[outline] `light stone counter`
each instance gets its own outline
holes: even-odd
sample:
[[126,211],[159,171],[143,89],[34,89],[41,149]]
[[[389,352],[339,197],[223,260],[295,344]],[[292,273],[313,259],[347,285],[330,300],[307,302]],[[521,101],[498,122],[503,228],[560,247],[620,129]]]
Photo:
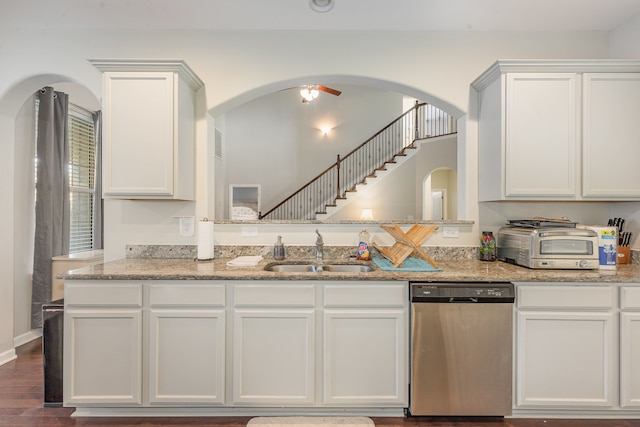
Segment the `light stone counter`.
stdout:
[[[211,261],[197,261],[186,259],[126,259],[114,261],[70,271],[61,276],[67,280],[367,280],[432,281],[455,282],[460,281],[533,282],[581,282],[640,283],[640,264],[620,265],[615,271],[595,270],[533,270],[501,262],[484,262],[470,259],[437,262],[443,271],[439,272],[410,272],[396,271],[390,272],[379,270],[367,273],[340,273],[336,272],[292,273],[273,272],[265,271],[264,267],[273,260],[265,259],[254,267],[229,267],[225,264],[231,258],[219,258]],[[325,264],[345,262],[344,258],[338,260],[324,259]],[[283,261],[289,263],[306,261],[300,259]]]

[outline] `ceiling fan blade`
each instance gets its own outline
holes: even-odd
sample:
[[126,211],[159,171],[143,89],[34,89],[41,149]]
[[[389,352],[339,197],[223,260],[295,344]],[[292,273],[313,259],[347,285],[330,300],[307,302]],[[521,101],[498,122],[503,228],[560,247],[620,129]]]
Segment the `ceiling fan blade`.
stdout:
[[341,91],[324,86],[320,85],[316,85],[315,87],[319,90],[333,95],[338,96],[342,93]]

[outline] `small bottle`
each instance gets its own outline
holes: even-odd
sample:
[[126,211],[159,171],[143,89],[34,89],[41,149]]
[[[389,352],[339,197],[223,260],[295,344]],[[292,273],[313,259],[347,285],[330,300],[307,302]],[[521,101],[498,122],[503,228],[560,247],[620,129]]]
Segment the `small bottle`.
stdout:
[[275,260],[284,260],[285,258],[285,248],[281,240],[281,236],[279,236],[278,235],[276,244],[274,246],[274,250],[273,255]]
[[369,243],[370,235],[366,228],[359,233],[359,242],[357,255],[357,259],[367,261],[371,260],[369,248]]
[[485,261],[496,261],[496,244],[495,239],[492,232],[487,231],[483,231],[480,241],[480,260]]

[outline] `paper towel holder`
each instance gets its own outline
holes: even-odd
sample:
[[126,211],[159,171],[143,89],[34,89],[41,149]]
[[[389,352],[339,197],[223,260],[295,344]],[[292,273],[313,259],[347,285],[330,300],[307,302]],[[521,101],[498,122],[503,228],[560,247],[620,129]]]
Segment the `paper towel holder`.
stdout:
[[[200,221],[201,225],[198,229],[197,254],[196,261],[203,261],[212,260],[214,257],[213,221],[209,221],[207,217],[205,217]],[[207,228],[203,228],[202,224],[206,224]]]

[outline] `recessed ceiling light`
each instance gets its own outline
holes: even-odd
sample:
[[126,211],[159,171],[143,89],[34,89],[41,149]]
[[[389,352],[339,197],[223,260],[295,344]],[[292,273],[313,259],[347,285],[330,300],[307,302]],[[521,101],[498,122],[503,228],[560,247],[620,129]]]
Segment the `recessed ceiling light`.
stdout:
[[311,9],[317,12],[326,12],[332,9],[334,5],[334,0],[309,0],[309,4]]

